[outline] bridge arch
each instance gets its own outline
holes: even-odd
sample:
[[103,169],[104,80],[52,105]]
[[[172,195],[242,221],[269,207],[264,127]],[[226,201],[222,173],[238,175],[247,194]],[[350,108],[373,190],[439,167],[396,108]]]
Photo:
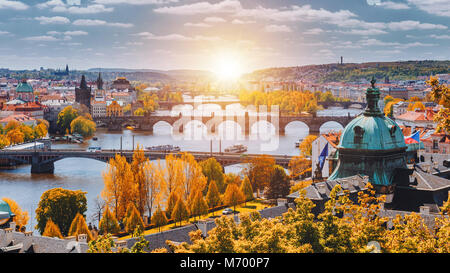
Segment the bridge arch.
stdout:
[[304,133],[309,134],[310,129],[309,128],[308,124],[307,124],[304,122],[299,120],[295,120],[288,123],[284,126],[284,130],[285,134],[291,135],[306,134]]
[[345,127],[344,125],[337,121],[328,121],[321,124],[319,129],[320,131],[320,133],[327,133],[332,131],[336,132],[338,131],[342,131]]
[[271,122],[264,120],[260,120],[250,125],[249,131],[251,135],[266,136],[274,135],[277,133],[277,129]]
[[207,129],[206,125],[202,122],[194,119],[189,121],[185,124],[183,126],[183,133],[185,137],[185,140],[200,140],[204,139],[207,135]]
[[160,120],[153,124],[152,129],[153,133],[164,135],[168,134],[172,134],[173,130],[173,125],[169,123],[170,122],[164,120]]
[[243,129],[239,123],[233,120],[226,120],[217,125],[216,133],[217,132],[219,137],[224,140],[240,140],[245,139],[245,135],[243,135],[242,129]]

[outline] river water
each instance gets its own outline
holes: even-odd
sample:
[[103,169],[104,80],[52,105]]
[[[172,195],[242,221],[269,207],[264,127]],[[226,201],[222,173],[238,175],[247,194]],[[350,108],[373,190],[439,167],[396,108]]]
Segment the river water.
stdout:
[[[221,146],[222,151],[228,146],[238,143],[248,146],[248,153],[263,154],[298,155],[299,151],[294,142],[307,136],[309,132],[305,124],[298,122],[293,122],[286,127],[285,135],[277,136],[272,135],[274,129],[269,125],[260,123],[252,128],[252,133],[248,136],[242,136],[234,123],[221,124],[214,135],[206,135],[206,130],[202,125],[192,121],[185,129],[183,135],[173,136],[171,126],[165,123],[159,123],[155,125],[153,133],[127,130],[120,132],[109,132],[105,129],[99,128],[96,133],[97,140],[90,140],[82,144],[73,144],[57,142],[52,144],[52,148],[86,148],[90,146],[100,146],[106,149],[120,149],[120,142],[122,136],[122,149],[133,149],[133,135],[135,147],[138,143],[144,147],[157,145],[170,144],[180,146],[181,150],[192,151],[210,151],[212,142],[212,152],[218,152]],[[106,170],[107,164],[96,160],[75,158],[68,158],[55,162],[54,174],[30,174],[31,166],[24,165],[12,170],[0,170],[0,198],[9,197],[16,201],[24,210],[28,211],[30,218],[26,230],[33,230],[36,224],[35,211],[43,192],[49,189],[59,187],[67,189],[85,191],[88,200],[87,223],[99,224],[91,218],[95,212],[95,199],[99,197],[103,187],[102,173]],[[341,109],[337,108],[320,111],[317,115],[356,115],[362,110],[352,109]],[[321,132],[342,130],[342,126],[334,122],[328,122],[321,127]],[[234,165],[225,168],[225,171],[239,173],[242,166]]]

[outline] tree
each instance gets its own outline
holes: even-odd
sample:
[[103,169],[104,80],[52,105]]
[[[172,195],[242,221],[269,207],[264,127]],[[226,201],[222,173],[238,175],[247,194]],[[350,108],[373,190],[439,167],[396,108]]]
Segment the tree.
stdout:
[[265,194],[267,199],[275,199],[280,197],[284,197],[288,195],[290,190],[290,182],[289,178],[286,174],[284,168],[278,165],[276,165],[272,174],[270,180],[267,190]]
[[114,215],[109,209],[109,207],[105,207],[104,213],[100,221],[99,225],[99,229],[102,234],[106,234],[109,233],[114,234],[119,232],[120,231],[120,227],[117,220]]
[[245,196],[236,184],[229,184],[227,187],[227,188],[224,195],[224,203],[228,206],[234,206],[234,211],[236,211],[236,205],[237,205],[245,201]]
[[72,121],[79,116],[78,111],[71,106],[66,106],[58,115],[57,124],[61,129],[64,133],[65,132],[68,130],[70,130]]
[[126,213],[130,215],[126,217],[125,222],[125,228],[126,232],[130,233],[134,231],[137,227],[141,230],[145,229],[144,228],[144,224],[141,216],[138,211],[136,207],[133,203],[130,203],[129,208],[129,212]]
[[58,226],[50,219],[49,219],[46,224],[44,232],[43,232],[42,236],[49,237],[56,237],[62,239],[63,237]]
[[275,160],[272,156],[266,155],[261,155],[248,161],[247,167],[244,170],[245,175],[248,177],[252,185],[252,188],[257,191],[257,196],[259,196],[259,191],[264,189],[268,185],[273,168],[275,164]]
[[118,221],[122,222],[126,212],[129,203],[137,201],[137,188],[133,179],[133,175],[130,164],[127,162],[125,157],[118,154],[116,154],[115,158],[111,159],[109,162],[107,173],[103,173],[104,187],[101,195],[107,205],[112,208]]
[[23,133],[23,137],[24,141],[30,141],[34,139],[34,133],[32,128],[23,124],[21,124],[18,129]]
[[213,179],[216,183],[216,187],[217,186],[220,192],[224,192],[225,188],[224,180],[224,176],[223,169],[221,165],[214,157],[208,159],[201,162],[200,163],[201,169],[202,167],[202,172],[207,179],[207,186]]
[[14,218],[15,223],[21,228],[26,225],[29,219],[29,216],[27,211],[23,211],[19,205],[13,200],[9,198],[3,198],[3,202],[4,201],[9,205],[11,212],[15,215]]
[[71,124],[70,122],[70,127],[71,133],[77,133],[81,135],[86,138],[89,137],[93,136],[96,130],[96,123],[89,119],[84,116],[79,116],[72,120]]
[[210,209],[213,209],[219,206],[221,202],[220,194],[217,188],[216,184],[214,180],[212,180],[209,184],[208,191],[206,197],[207,203]]
[[203,196],[202,192],[200,190],[196,190],[194,197],[191,203],[190,210],[192,216],[194,216],[194,221],[196,216],[200,216],[208,213],[208,205],[204,199]]
[[0,135],[0,149],[4,149],[3,148],[10,145],[10,141],[8,137],[4,135]]
[[160,170],[160,168],[157,168],[149,161],[144,164],[144,176],[145,178],[144,183],[146,196],[145,196],[148,215],[151,216],[153,211],[154,207],[160,204],[166,189],[165,181],[162,177]]
[[187,220],[189,217],[189,212],[187,207],[185,203],[182,199],[183,198],[178,198],[177,202],[173,210],[172,214],[172,218],[174,221],[176,226],[176,222],[180,222],[180,226],[183,220]]
[[73,220],[70,227],[69,232],[69,236],[73,236],[77,237],[78,235],[83,234],[87,235],[87,242],[93,240],[93,237],[89,230],[84,217],[82,214],[78,213]]
[[34,132],[33,133],[35,138],[38,139],[42,138],[46,136],[48,132],[48,128],[44,123],[40,123],[34,128]]
[[180,198],[177,194],[176,192],[171,192],[167,200],[166,210],[165,212],[168,218],[174,219],[172,213],[177,203]]
[[168,220],[165,214],[161,209],[159,205],[158,205],[157,209],[151,218],[151,223],[152,223],[157,227],[159,227],[159,231],[161,231],[161,226],[163,226],[167,224],[168,222]]
[[133,238],[140,238],[135,243],[130,250],[130,253],[146,253],[145,249],[147,249],[149,245],[149,241],[146,240],[140,227],[136,227],[136,228],[133,233]]
[[245,200],[245,204],[248,200],[249,201],[254,199],[254,193],[250,182],[248,178],[249,177],[245,177],[242,182],[241,185],[240,189],[243,194],[244,194]]
[[143,215],[147,204],[147,199],[148,195],[147,191],[149,190],[147,183],[147,175],[153,175],[145,171],[145,165],[148,169],[148,165],[149,161],[147,157],[145,157],[143,149],[142,150],[138,143],[136,150],[134,150],[131,165],[131,170],[133,174],[133,178],[134,182],[137,192],[136,191],[137,204],[137,208],[140,214]]
[[86,253],[113,253],[113,248],[115,248],[115,243],[110,233],[98,237],[96,240],[93,240],[89,242],[89,248]]
[[300,177],[308,168],[311,168],[311,160],[304,158],[306,157],[300,156],[295,156],[289,161],[289,165],[288,167],[289,171],[289,175],[291,179],[296,179]]
[[23,133],[19,128],[14,128],[16,129],[9,130],[6,135],[6,136],[11,144],[18,144],[24,142],[25,137]]
[[36,229],[40,230],[41,235],[44,231],[47,222],[50,218],[59,227],[63,236],[67,236],[72,221],[78,213],[83,215],[87,209],[86,193],[79,190],[74,191],[60,188],[55,188],[45,191],[42,195],[36,211],[36,216],[37,222]]
[[449,111],[450,103],[450,92],[447,84],[440,84],[437,77],[431,77],[426,83],[432,87],[431,96],[433,101],[438,103],[443,106],[433,120],[438,123],[437,130],[438,131],[450,132],[450,109]]
[[318,137],[314,135],[309,135],[300,143],[299,147],[301,154],[305,157],[310,157],[312,154],[312,142]]

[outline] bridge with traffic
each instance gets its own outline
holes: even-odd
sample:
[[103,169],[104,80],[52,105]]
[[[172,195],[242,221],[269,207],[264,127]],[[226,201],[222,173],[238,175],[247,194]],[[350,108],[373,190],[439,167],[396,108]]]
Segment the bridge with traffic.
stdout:
[[[116,150],[112,149],[93,152],[80,149],[55,149],[37,150],[4,150],[0,151],[0,160],[5,168],[6,166],[27,165],[31,165],[31,173],[54,173],[54,162],[67,158],[82,158],[91,159],[104,162],[108,162],[118,154],[124,156],[131,163],[134,150]],[[201,152],[193,151],[171,152],[144,151],[144,155],[150,160],[165,159],[167,155],[172,154],[179,157],[184,152],[191,153],[198,162],[213,157],[224,167],[236,164],[244,163],[261,155],[259,154],[245,154],[218,152]],[[287,168],[291,157],[286,155],[271,155],[275,160],[276,164],[280,165]]]

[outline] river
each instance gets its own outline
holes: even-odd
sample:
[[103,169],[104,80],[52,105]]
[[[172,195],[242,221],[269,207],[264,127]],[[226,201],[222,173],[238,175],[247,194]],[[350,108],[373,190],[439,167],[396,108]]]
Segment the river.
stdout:
[[[182,136],[172,136],[170,125],[163,123],[156,124],[153,133],[125,130],[121,132],[112,132],[99,128],[96,133],[97,141],[92,139],[83,144],[53,143],[52,148],[86,148],[90,146],[100,146],[106,149],[120,149],[120,140],[122,136],[122,149],[132,149],[134,135],[135,146],[139,144],[145,147],[154,145],[171,144],[180,146],[181,150],[194,151],[210,151],[210,139],[214,139],[211,144],[214,152],[219,151],[219,139],[222,138],[221,147],[222,151],[228,146],[238,143],[246,145],[249,153],[261,154],[298,155],[300,151],[294,146],[297,140],[302,139],[308,135],[308,126],[299,122],[293,122],[286,127],[285,135],[275,137],[269,133],[274,129],[263,125],[259,127],[252,128],[253,134],[246,136],[241,136],[234,123],[221,125],[217,133],[211,136],[198,132],[203,132],[202,125],[194,123],[186,127]],[[0,198],[8,197],[14,200],[25,210],[29,213],[30,219],[27,225],[27,230],[33,230],[36,223],[35,212],[41,196],[44,191],[57,187],[74,190],[81,190],[87,192],[88,209],[86,214],[88,223],[99,224],[91,218],[95,212],[95,199],[100,196],[103,186],[102,172],[106,170],[107,164],[96,160],[68,158],[56,162],[54,174],[31,174],[29,165],[20,166],[12,170],[0,170]],[[336,108],[319,111],[318,115],[356,115],[362,110]],[[334,122],[330,122],[321,126],[321,132],[342,130],[342,126]],[[241,169],[240,165],[225,167],[225,171],[238,173]]]

